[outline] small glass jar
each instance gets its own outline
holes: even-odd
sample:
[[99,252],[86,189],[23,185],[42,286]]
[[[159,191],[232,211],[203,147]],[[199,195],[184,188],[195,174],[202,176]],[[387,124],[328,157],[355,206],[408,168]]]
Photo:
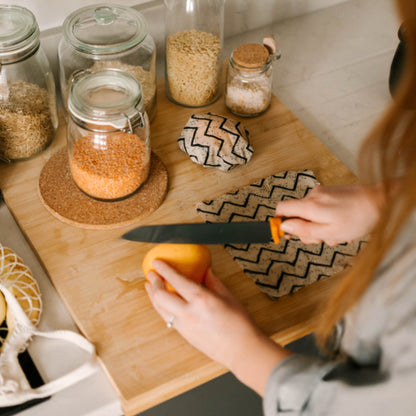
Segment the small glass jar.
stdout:
[[150,145],[150,133],[148,117],[145,111],[141,85],[134,76],[120,70],[109,69],[97,71],[81,70],[72,79],[69,90],[68,107],[69,115],[67,136],[70,172],[75,183],[86,194],[94,198],[107,201],[125,198],[135,192],[147,179],[149,174],[151,150]]
[[142,86],[144,103],[144,107],[150,119],[153,120],[156,110],[156,49],[154,41],[148,31],[147,24],[142,14],[132,8],[114,4],[106,3],[84,7],[75,11],[65,19],[63,26],[63,35],[58,48],[61,87],[62,97],[66,108],[67,104],[69,83],[74,73],[81,69],[89,69],[93,71],[103,69],[121,69],[136,77]]
[[223,42],[224,0],[165,0],[165,80],[166,94],[170,100],[178,104],[191,107],[201,107],[212,103],[218,99],[221,90],[220,86],[221,80],[221,57]]
[[55,84],[49,63],[40,45],[38,25],[34,16],[28,9],[17,6],[0,5],[0,155],[3,160],[15,161],[29,158],[37,154],[46,148],[54,138],[58,125]]
[[233,113],[239,116],[246,117],[252,117],[257,116],[265,112],[270,105],[272,92],[272,64],[274,60],[280,58],[280,54],[271,53],[266,46],[258,44],[244,44],[234,50],[230,58],[227,72],[225,94],[225,103],[227,108]]

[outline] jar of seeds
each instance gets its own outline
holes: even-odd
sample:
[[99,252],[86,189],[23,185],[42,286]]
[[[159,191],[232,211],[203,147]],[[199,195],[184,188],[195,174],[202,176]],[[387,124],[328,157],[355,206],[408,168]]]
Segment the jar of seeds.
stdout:
[[4,160],[15,161],[29,158],[45,149],[54,138],[58,124],[54,79],[47,59],[40,45],[38,25],[34,16],[28,9],[17,6],[0,5],[0,158]]
[[241,45],[234,50],[230,58],[227,73],[227,79],[225,91],[225,103],[227,108],[233,113],[239,116],[246,117],[252,117],[257,116],[266,111],[270,104],[272,92],[272,65],[273,61],[280,58],[280,54],[277,50],[276,41],[271,37],[265,37],[263,40],[263,45],[254,43]]
[[223,40],[224,0],[165,0],[166,17],[165,26],[166,41],[165,50],[165,73],[166,81],[165,86],[167,95],[171,101],[185,106],[194,107],[205,106],[213,102],[219,97],[221,76],[221,56]]
[[81,69],[89,69],[93,71],[103,69],[119,69],[129,73],[139,81],[142,87],[144,107],[150,119],[153,120],[156,110],[156,48],[153,38],[148,32],[148,27],[143,15],[133,8],[108,3],[79,8],[66,18],[63,24],[63,36],[59,44],[58,50],[61,92],[66,108],[67,104],[69,83],[74,73]]
[[135,192],[146,180],[149,174],[151,150],[150,145],[150,133],[148,117],[144,109],[144,101],[141,85],[134,76],[121,70],[109,69],[96,71],[84,70],[75,75],[70,85],[68,103],[69,117],[67,134],[70,171],[76,185],[86,194],[97,199],[109,201],[124,198]]

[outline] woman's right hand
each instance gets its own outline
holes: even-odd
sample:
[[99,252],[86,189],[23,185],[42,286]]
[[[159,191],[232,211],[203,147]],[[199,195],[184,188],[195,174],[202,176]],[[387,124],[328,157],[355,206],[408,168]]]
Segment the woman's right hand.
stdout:
[[[270,373],[277,364],[292,353],[278,345],[270,339],[259,329],[238,300],[214,274],[210,268],[207,272],[203,286],[187,278],[179,273],[167,263],[160,260],[154,260],[152,264],[154,271],[150,271],[147,276],[148,280],[145,287],[152,303],[156,310],[167,323],[170,319],[172,327],[176,330],[191,344],[209,357],[225,366],[235,374],[238,379],[263,396]],[[176,294],[166,290],[166,281],[175,289]]]
[[278,203],[276,209],[276,216],[288,217],[282,224],[281,228],[286,234],[296,236],[305,244],[311,244],[324,242],[331,246],[351,241],[364,236],[371,231],[378,219],[382,194],[379,185],[350,185],[346,186],[318,186],[312,189],[306,197],[302,199],[285,200]]

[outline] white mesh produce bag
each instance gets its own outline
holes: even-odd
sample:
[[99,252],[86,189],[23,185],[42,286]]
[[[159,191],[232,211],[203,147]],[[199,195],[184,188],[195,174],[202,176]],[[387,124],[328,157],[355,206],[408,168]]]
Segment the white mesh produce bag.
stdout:
[[[42,306],[39,288],[30,270],[14,252],[0,244],[0,323],[5,319],[8,327],[3,326],[0,335],[0,407],[17,405],[33,399],[37,399],[47,397],[85,378],[98,369],[94,346],[82,336],[72,331],[60,330],[49,332],[43,332],[36,329],[41,314]],[[31,388],[18,362],[18,354],[25,350],[33,336],[37,336],[49,339],[62,340],[72,344],[87,352],[88,358],[82,365],[54,380],[49,381],[37,388]]]

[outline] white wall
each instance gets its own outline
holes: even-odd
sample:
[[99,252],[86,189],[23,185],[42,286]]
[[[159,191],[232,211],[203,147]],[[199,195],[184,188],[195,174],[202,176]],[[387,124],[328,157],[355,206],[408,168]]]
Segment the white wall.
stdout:
[[225,28],[225,37],[231,36],[261,27],[266,26],[279,21],[308,13],[340,3],[342,3],[349,0],[225,0],[226,7],[225,10],[225,17],[226,21]]
[[[3,4],[17,5],[25,7],[34,13],[39,25],[41,31],[56,27],[61,26],[66,17],[75,10],[79,8],[93,4],[104,3],[107,1],[99,0],[8,0],[2,0]],[[126,6],[132,6],[149,2],[149,0],[117,0],[112,3],[115,3]]]
[[[225,14],[227,23],[225,30],[225,36],[230,36],[248,30],[267,25],[280,20],[299,15],[347,1],[345,0],[225,0],[226,8]],[[26,7],[33,12],[37,19],[41,31],[52,28],[61,26],[66,17],[73,11],[79,8],[93,4],[104,3],[105,1],[99,0],[3,0],[2,3],[18,5]],[[140,9],[146,6],[163,6],[163,0],[114,0],[113,3],[128,6],[136,6]]]

